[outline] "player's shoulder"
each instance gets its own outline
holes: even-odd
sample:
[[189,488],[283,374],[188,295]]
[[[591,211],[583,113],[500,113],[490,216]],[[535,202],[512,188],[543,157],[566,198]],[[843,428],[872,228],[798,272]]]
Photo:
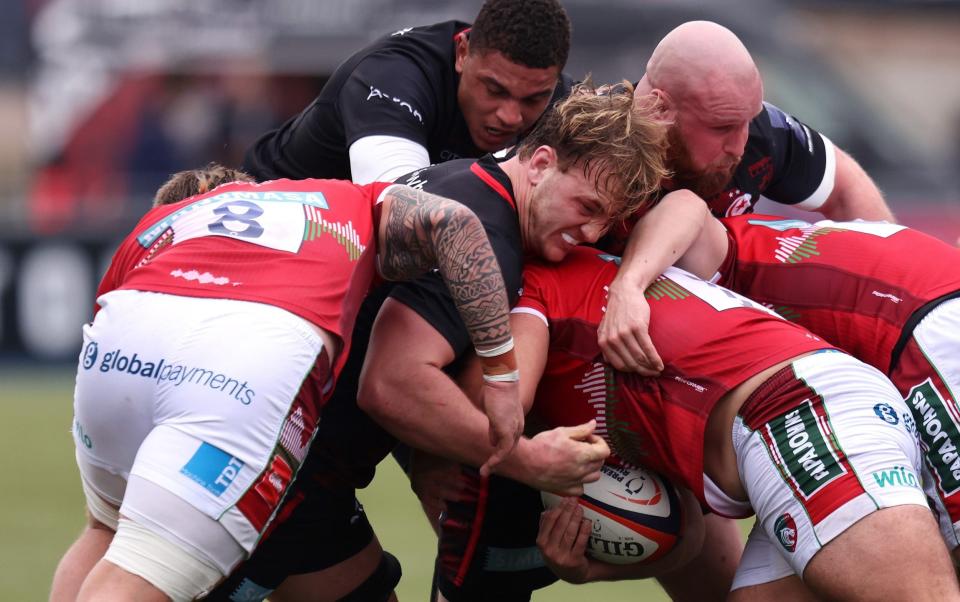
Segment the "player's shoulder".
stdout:
[[809,145],[810,137],[818,133],[799,119],[770,102],[764,101],[762,110],[752,121],[750,127],[750,139],[763,139],[770,144],[775,144],[779,141],[793,138],[805,147]]
[[504,221],[508,224],[516,224],[515,203],[512,185],[509,178],[490,154],[479,159],[457,159],[425,167],[398,178],[396,182],[454,199],[469,207],[488,225],[491,220]]
[[582,293],[589,289],[588,283],[594,281],[601,272],[608,270],[615,272],[620,264],[620,257],[608,254],[596,248],[585,246],[577,246],[571,250],[561,262],[551,262],[541,259],[530,259],[525,266],[525,272],[544,282],[549,282],[556,286],[572,291],[576,290]]
[[367,56],[388,57],[396,57],[398,61],[425,67],[437,63],[453,63],[456,36],[470,27],[468,23],[460,21],[445,21],[429,25],[401,27],[381,36],[361,53]]

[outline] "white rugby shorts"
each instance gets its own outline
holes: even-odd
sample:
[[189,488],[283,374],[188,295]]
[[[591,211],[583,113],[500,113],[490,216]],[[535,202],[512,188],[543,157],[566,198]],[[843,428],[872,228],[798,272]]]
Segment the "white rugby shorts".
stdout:
[[862,518],[879,509],[907,504],[928,507],[921,485],[921,457],[911,414],[896,390],[881,372],[843,353],[833,351],[813,353],[794,362],[763,383],[740,410],[733,427],[733,442],[742,481],[757,516],[756,527],[748,540],[732,589],[767,583],[792,574],[801,576],[810,559],[823,547]]
[[924,457],[925,490],[934,506],[941,532],[950,550],[960,545],[960,408],[957,403],[960,392],[960,299],[951,299],[940,304],[928,313],[915,328],[891,375],[891,380],[901,393],[915,420]]
[[[132,474],[169,491],[221,525],[249,553],[261,537],[295,475],[316,430],[319,392],[329,379],[329,363],[320,334],[311,323],[278,307],[244,301],[184,297],[157,293],[121,290],[105,294],[99,301],[102,307],[92,324],[86,325],[76,381],[73,433],[81,471],[91,464],[125,480]],[[83,475],[90,487],[108,500],[121,497],[116,478],[105,479],[102,472],[88,469]],[[149,515],[150,509],[121,507],[121,515]],[[204,542],[189,542],[202,550]]]

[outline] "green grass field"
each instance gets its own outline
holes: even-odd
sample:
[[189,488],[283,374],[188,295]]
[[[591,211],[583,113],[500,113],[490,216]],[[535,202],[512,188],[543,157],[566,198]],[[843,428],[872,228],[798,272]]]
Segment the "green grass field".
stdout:
[[[0,369],[0,423],[3,435],[3,450],[0,471],[5,486],[0,489],[0,590],[3,600],[28,602],[46,600],[51,577],[59,558],[82,528],[84,518],[84,502],[74,462],[71,435],[73,373],[68,369],[4,368]],[[435,540],[404,477],[391,460],[383,464],[373,485],[362,493],[361,499],[383,545],[398,557],[403,564],[404,576],[397,590],[400,600],[421,602],[427,600],[431,579]],[[540,591],[534,597],[535,602],[578,601],[586,598],[605,601],[657,602],[669,599],[652,580],[577,586],[560,583]]]

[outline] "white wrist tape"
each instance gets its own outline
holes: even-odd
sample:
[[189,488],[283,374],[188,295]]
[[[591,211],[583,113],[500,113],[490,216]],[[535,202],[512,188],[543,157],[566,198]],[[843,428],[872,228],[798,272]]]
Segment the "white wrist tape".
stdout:
[[476,353],[479,357],[488,358],[498,356],[508,352],[514,348],[514,341],[512,335],[507,341],[502,344],[492,348],[483,350],[475,348]]
[[483,378],[485,382],[519,382],[519,370],[516,369],[508,373],[491,375],[483,373]]

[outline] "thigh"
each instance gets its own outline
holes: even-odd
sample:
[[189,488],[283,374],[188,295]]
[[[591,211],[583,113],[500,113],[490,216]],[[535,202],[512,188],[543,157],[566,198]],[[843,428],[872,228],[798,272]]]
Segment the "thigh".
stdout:
[[762,529],[797,575],[803,576],[806,565],[819,550],[864,517],[882,508],[911,504],[926,510],[926,499],[920,487],[920,457],[914,431],[901,418],[909,412],[892,385],[880,373],[843,353],[815,354],[796,361],[785,374],[790,378],[771,390],[745,418],[738,417],[734,437],[741,476]]
[[378,540],[374,537],[367,545],[355,554],[336,564],[324,569],[308,573],[292,575],[285,580],[277,590],[270,595],[271,602],[332,602],[345,599],[368,602],[387,600],[399,580],[399,572],[392,576],[378,576],[377,573],[384,560],[384,552]]
[[475,469],[464,467],[466,486],[463,501],[448,502],[446,514],[442,517],[437,572],[438,589],[449,602],[496,600],[503,602],[529,599],[532,592],[558,580],[546,566],[536,544],[540,514],[543,509],[539,491],[500,477],[481,478]]
[[787,577],[796,577],[794,570],[775,548],[775,544],[760,525],[755,522],[749,535],[734,578],[732,589],[737,590],[759,586],[772,583],[780,583]]
[[[115,472],[139,477],[173,494],[222,525],[248,553],[256,546],[301,465],[316,429],[322,388],[329,378],[329,364],[320,334],[310,323],[286,311],[264,304],[222,299],[195,298],[134,291],[121,291],[104,297],[106,314],[97,344],[97,360],[89,361],[94,354],[86,351],[79,369],[104,380],[99,399],[91,397],[91,409],[111,409],[98,400],[149,409],[152,426],[146,434],[135,428],[139,441],[132,464],[104,463]],[[128,416],[121,411],[100,420],[121,438],[127,438]],[[97,432],[88,450],[77,449],[99,459],[105,445]]]
[[116,532],[119,515],[119,508],[125,493],[127,482],[127,478],[113,473],[92,463],[87,456],[77,451],[76,457],[81,479],[81,485],[86,501],[88,511],[90,518]]
[[727,602],[766,602],[772,600],[779,602],[814,602],[819,599],[801,580],[795,573],[793,569],[779,553],[765,532],[755,523],[748,538]]
[[118,527],[100,563],[91,571],[80,593],[94,600],[107,599],[120,591],[115,588],[122,583],[125,593],[123,599],[151,599],[159,593],[175,600],[191,600],[208,591],[247,553],[220,522],[195,508],[175,494],[151,482],[131,474],[125,493]]
[[804,580],[810,589],[824,598],[885,602],[889,600],[910,600],[914,602],[960,600],[956,576],[946,548],[939,540],[937,526],[928,509],[918,506],[904,505],[880,509],[863,518],[826,545],[810,562],[804,574]]

